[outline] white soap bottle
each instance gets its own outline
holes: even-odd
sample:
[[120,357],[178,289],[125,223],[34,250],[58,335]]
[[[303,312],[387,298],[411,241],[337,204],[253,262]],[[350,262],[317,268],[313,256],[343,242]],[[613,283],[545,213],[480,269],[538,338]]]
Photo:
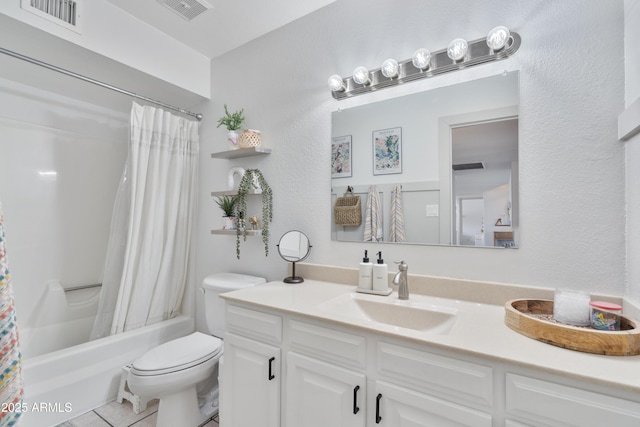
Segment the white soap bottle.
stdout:
[[388,282],[388,266],[384,262],[382,258],[382,253],[381,251],[377,253],[378,257],[377,263],[373,265],[373,290],[377,292],[385,292],[389,289]]
[[367,250],[365,250],[363,259],[359,266],[359,284],[358,288],[365,290],[372,290],[372,274],[373,264],[369,260],[367,254]]

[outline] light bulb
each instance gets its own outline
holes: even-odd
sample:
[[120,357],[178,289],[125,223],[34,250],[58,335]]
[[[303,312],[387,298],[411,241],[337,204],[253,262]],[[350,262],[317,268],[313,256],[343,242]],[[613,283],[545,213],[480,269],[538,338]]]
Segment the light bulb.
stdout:
[[429,67],[431,58],[431,54],[429,50],[425,48],[420,48],[413,53],[412,60],[412,64],[417,68],[421,70],[427,69]]
[[506,45],[510,37],[510,32],[508,28],[504,26],[499,26],[494,28],[488,33],[487,37],[486,42],[490,49],[497,51],[503,49]]
[[360,66],[354,70],[353,75],[353,80],[358,84],[366,85],[370,83],[371,81],[369,76],[369,72],[366,67]]
[[344,84],[343,79],[341,76],[337,75],[331,75],[328,80],[328,84],[331,90],[331,91],[336,92],[342,91],[346,88]]
[[382,75],[388,78],[393,78],[397,76],[398,76],[399,69],[399,65],[397,61],[395,59],[389,58],[383,62],[381,69]]
[[466,56],[468,49],[468,45],[467,41],[461,38],[454,39],[448,46],[447,52],[448,57],[455,61],[461,60]]

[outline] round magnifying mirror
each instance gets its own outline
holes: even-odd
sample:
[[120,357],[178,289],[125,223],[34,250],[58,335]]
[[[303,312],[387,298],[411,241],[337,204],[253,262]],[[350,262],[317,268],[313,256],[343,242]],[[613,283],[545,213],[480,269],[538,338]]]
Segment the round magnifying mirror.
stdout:
[[277,245],[279,254],[285,261],[292,262],[292,275],[282,280],[286,283],[301,283],[305,280],[302,277],[296,276],[295,267],[296,262],[302,261],[308,257],[310,253],[311,245],[307,236],[302,231],[292,230],[284,234]]

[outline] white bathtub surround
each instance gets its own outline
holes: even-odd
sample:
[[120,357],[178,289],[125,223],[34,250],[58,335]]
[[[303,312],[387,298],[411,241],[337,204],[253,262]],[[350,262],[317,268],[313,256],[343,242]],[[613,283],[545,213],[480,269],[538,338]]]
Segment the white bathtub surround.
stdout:
[[107,265],[105,271],[122,271],[121,277],[108,275],[114,282],[103,282],[102,291],[103,296],[92,336],[94,338],[131,330],[174,317],[179,313],[187,281],[187,268],[189,264],[197,185],[197,167],[199,148],[199,123],[151,106],[142,106],[134,103],[131,110],[130,153],[125,172],[126,179],[121,180],[129,187],[118,192],[120,200],[116,201],[116,208],[130,198],[128,218],[121,229],[112,229],[110,233],[126,233],[126,248],[122,248],[122,240],[111,238],[107,258],[114,261],[114,265]]

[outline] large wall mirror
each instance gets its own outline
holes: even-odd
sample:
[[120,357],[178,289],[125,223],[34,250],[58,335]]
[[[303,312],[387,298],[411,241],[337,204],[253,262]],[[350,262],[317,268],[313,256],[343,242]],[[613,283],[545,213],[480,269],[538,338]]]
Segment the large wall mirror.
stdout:
[[[518,189],[518,124],[519,80],[518,71],[494,76],[337,111],[332,113],[332,241],[374,241],[415,244],[515,248],[520,244]],[[358,225],[337,225],[334,210],[338,198],[343,197],[349,186],[360,199],[361,221]]]

